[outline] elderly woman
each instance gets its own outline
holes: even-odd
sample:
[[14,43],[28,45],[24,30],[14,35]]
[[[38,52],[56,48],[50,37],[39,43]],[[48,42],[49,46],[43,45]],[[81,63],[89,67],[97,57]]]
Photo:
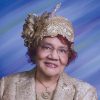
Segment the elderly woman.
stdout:
[[25,21],[23,28],[22,36],[24,40],[25,45],[28,49],[27,53],[29,57],[31,63],[36,64],[36,67],[30,71],[28,71],[8,76],[0,80],[0,100],[97,100],[97,96],[94,87],[93,87],[87,83],[81,81],[71,77],[64,73],[64,68],[72,61],[76,58],[76,52],[75,52],[73,47],[74,41],[74,35],[73,28],[69,20],[68,20],[63,17],[59,16],[55,16],[55,14],[56,10],[60,7],[59,6],[58,4],[55,9],[50,13],[45,12],[40,16],[33,15],[29,15]]

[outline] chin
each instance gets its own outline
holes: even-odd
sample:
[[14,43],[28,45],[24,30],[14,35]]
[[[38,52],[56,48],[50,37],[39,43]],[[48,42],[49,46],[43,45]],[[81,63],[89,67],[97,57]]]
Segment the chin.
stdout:
[[47,78],[48,77],[52,77],[59,76],[59,74],[57,73],[53,74],[55,73],[46,73]]
[[51,69],[47,70],[44,70],[45,75],[51,77],[55,76],[60,75],[60,72],[59,72],[55,70],[49,70]]

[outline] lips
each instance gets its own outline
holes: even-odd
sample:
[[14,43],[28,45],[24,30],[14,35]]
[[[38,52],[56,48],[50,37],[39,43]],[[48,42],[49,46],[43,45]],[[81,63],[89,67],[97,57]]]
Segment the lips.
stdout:
[[45,62],[45,65],[50,68],[56,68],[57,66],[57,64],[50,62]]

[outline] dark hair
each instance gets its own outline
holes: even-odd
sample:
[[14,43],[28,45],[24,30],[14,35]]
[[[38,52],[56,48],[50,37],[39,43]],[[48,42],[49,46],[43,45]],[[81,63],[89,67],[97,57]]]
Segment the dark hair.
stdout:
[[[73,44],[75,44],[71,42],[66,39],[66,37],[62,37],[64,36],[58,34],[57,37],[62,43],[67,45],[68,47],[69,52],[68,57],[68,61],[67,65],[74,60],[75,60],[76,56],[77,58],[77,53],[72,47]],[[35,64],[36,53],[37,47],[36,48],[30,47],[28,47],[27,56],[28,54],[28,62],[34,64]]]

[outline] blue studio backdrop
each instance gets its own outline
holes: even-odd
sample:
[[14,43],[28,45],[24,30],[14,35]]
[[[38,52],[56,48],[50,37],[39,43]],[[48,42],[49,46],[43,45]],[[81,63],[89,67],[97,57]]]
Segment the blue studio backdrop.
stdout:
[[27,58],[26,54],[27,50],[24,45],[23,40],[21,37],[22,28],[24,21],[24,20],[27,16],[27,14],[32,13],[40,14],[47,10],[47,11],[51,11],[55,6],[57,3],[61,2],[62,4],[61,8],[58,10],[57,15],[60,15],[66,17],[70,20],[72,21],[75,31],[75,50],[77,51],[78,55],[77,59],[66,68],[65,71],[70,74],[70,75],[90,83],[91,84],[96,87],[98,95],[100,100],[100,51],[100,0],[0,0],[0,77],[2,77],[10,74],[32,69],[33,65],[27,62]]

